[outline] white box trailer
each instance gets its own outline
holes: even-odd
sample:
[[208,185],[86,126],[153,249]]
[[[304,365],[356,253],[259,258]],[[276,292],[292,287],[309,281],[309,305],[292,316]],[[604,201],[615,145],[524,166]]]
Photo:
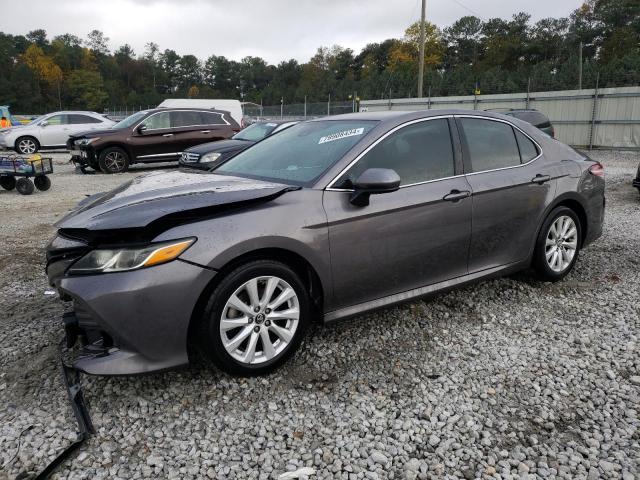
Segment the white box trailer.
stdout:
[[228,111],[236,122],[242,127],[244,127],[242,106],[239,100],[219,99],[166,99],[159,104],[157,108],[193,108],[214,109]]

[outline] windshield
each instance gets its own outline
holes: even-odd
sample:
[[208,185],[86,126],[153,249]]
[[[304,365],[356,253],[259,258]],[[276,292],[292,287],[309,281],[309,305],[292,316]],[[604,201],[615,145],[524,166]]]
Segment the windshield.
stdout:
[[127,117],[114,125],[112,128],[117,129],[121,129],[130,127],[137,122],[147,115],[148,111],[141,111],[133,114]]
[[241,131],[232,137],[233,139],[242,140],[253,141],[257,141],[261,140],[270,134],[278,125],[275,123],[254,123]]
[[304,185],[309,184],[321,175],[366,135],[375,125],[376,121],[348,120],[327,120],[302,123],[293,126],[277,134],[267,138],[232,158],[215,169],[214,173],[226,174]]

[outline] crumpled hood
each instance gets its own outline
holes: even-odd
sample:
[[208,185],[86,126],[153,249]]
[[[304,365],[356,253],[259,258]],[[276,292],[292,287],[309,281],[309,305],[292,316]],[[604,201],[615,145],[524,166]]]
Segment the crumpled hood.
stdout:
[[71,140],[72,139],[91,138],[100,137],[117,134],[121,131],[117,129],[104,129],[100,130],[90,130],[84,131],[70,135]]
[[202,156],[202,155],[213,152],[224,153],[241,150],[243,150],[254,144],[256,142],[228,139],[198,145],[185,150],[191,153],[196,153]]
[[267,201],[289,190],[298,188],[292,186],[236,177],[200,172],[171,171],[173,172],[153,172],[136,178],[109,192],[96,195],[84,200],[72,211],[55,225],[61,229],[102,230],[144,228],[154,222],[184,213],[186,217],[191,217],[198,212],[206,213],[213,210],[217,211],[246,202],[257,201]]

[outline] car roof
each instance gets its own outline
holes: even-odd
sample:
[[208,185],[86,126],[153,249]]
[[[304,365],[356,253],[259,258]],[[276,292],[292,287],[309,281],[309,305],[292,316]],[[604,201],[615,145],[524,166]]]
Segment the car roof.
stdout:
[[299,121],[293,120],[258,120],[254,122],[251,124],[273,124],[280,125],[288,123],[299,123]]
[[104,116],[104,115],[94,111],[83,111],[70,110],[66,111],[59,111],[51,112],[44,115],[68,114],[88,114],[93,115]]
[[336,115],[328,116],[315,119],[310,121],[337,120],[359,120],[396,121],[404,119],[411,120],[411,119],[424,118],[447,115],[469,115],[506,120],[512,121],[512,117],[507,117],[502,113],[475,110],[453,109],[431,109],[429,110],[407,111],[399,111],[395,110],[389,111],[365,112],[360,112]]

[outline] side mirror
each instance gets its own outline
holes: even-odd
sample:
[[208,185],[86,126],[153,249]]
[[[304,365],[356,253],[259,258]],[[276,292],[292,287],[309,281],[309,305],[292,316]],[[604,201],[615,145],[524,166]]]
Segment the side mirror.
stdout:
[[350,199],[350,203],[357,206],[365,206],[369,205],[369,199],[370,195],[394,192],[399,189],[401,180],[398,174],[393,169],[375,168],[369,168],[360,175],[354,183],[354,191],[351,195]]
[[142,124],[138,126],[136,130],[138,134],[144,134],[144,133],[147,129],[147,127],[143,124]]
[[44,121],[40,122],[40,126],[45,127],[50,124],[47,122],[49,121],[43,120]]

